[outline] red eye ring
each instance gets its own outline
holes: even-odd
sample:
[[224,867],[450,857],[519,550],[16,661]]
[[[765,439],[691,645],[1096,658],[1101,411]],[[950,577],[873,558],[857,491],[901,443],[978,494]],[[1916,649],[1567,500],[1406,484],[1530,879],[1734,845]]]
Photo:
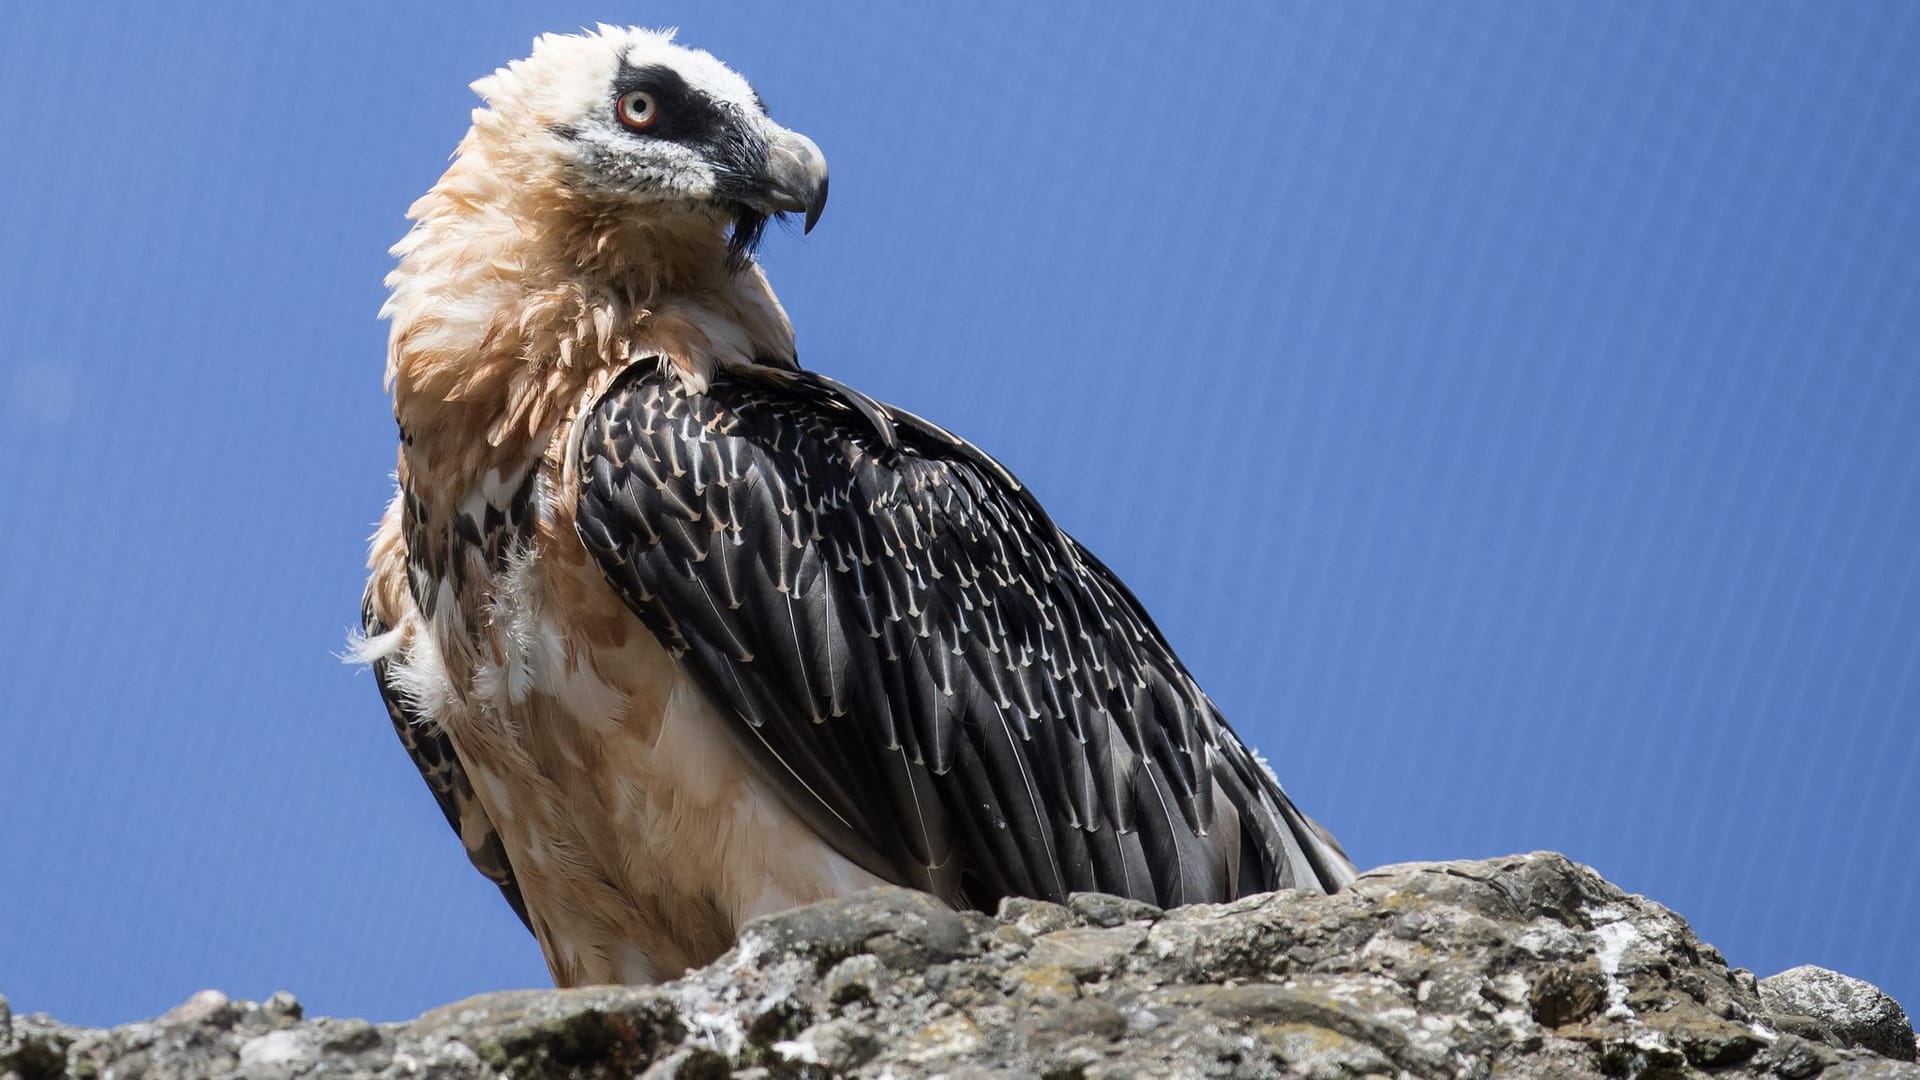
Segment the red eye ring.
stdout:
[[659,111],[655,98],[645,91],[633,90],[621,95],[616,102],[616,115],[620,122],[629,129],[640,131],[650,128],[657,120]]

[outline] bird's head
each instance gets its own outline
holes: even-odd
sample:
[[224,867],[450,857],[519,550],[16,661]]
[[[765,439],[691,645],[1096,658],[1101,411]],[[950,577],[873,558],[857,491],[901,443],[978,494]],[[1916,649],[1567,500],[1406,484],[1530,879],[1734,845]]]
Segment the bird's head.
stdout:
[[809,232],[824,208],[828,187],[827,162],[813,141],[770,120],[762,100],[747,81],[709,53],[673,43],[673,32],[603,26],[590,34],[541,36],[528,56],[473,84],[487,106],[474,112],[474,134],[496,166],[516,175],[509,179],[576,209],[617,217],[623,214],[662,227],[711,223],[727,229],[729,258],[737,265],[754,250],[770,217],[798,214]]
[[502,456],[538,433],[635,358],[658,357],[698,389],[724,365],[796,364],[793,328],[752,255],[769,219],[796,214],[810,230],[827,201],[827,164],[814,142],[773,122],[752,86],[712,55],[674,44],[671,32],[602,26],[592,33],[541,36],[531,54],[472,84],[484,101],[443,177],[407,212],[414,226],[392,250],[400,261],[386,279],[390,294],[381,314],[391,320],[387,376],[403,426],[425,452],[478,432]]

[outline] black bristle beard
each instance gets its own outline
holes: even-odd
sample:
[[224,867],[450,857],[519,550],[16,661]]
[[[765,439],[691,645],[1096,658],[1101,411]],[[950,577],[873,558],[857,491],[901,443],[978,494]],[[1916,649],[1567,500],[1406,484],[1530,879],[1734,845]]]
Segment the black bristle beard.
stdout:
[[730,271],[738,272],[750,263],[762,240],[770,217],[767,213],[755,210],[742,204],[735,204],[733,211],[733,223],[728,242],[728,266]]

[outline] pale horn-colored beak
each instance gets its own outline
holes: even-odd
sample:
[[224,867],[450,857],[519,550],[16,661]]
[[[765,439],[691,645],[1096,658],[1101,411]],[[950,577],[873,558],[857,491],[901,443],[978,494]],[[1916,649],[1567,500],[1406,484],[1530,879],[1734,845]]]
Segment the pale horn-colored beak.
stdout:
[[804,213],[803,232],[810,232],[823,212],[828,196],[828,170],[826,160],[816,144],[804,135],[783,129],[776,129],[769,138],[769,150],[765,169],[763,194],[769,211]]

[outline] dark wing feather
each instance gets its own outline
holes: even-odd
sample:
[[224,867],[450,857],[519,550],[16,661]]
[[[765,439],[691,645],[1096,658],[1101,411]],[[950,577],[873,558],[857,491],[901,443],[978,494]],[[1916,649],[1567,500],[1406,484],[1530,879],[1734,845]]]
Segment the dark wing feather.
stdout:
[[1037,502],[993,459],[935,426],[811,373],[765,369],[725,374],[694,395],[643,362],[622,375],[586,419],[580,445],[579,533],[627,604],[742,722],[737,733],[802,814],[844,853],[882,876],[982,908],[1009,894],[1060,899],[1073,890],[1100,890],[1167,904],[1208,901],[1285,886],[1338,887],[1353,869],[1236,738],[1124,585],[1049,520]]
[[[532,929],[525,903],[500,838],[477,799],[469,779],[447,736],[438,726],[422,718],[390,679],[388,660],[379,659],[372,662],[373,672],[397,736],[420,772],[448,822],[460,838],[474,867],[496,884],[522,922]],[[363,606],[363,631],[369,639],[388,632],[388,628],[368,604]]]

